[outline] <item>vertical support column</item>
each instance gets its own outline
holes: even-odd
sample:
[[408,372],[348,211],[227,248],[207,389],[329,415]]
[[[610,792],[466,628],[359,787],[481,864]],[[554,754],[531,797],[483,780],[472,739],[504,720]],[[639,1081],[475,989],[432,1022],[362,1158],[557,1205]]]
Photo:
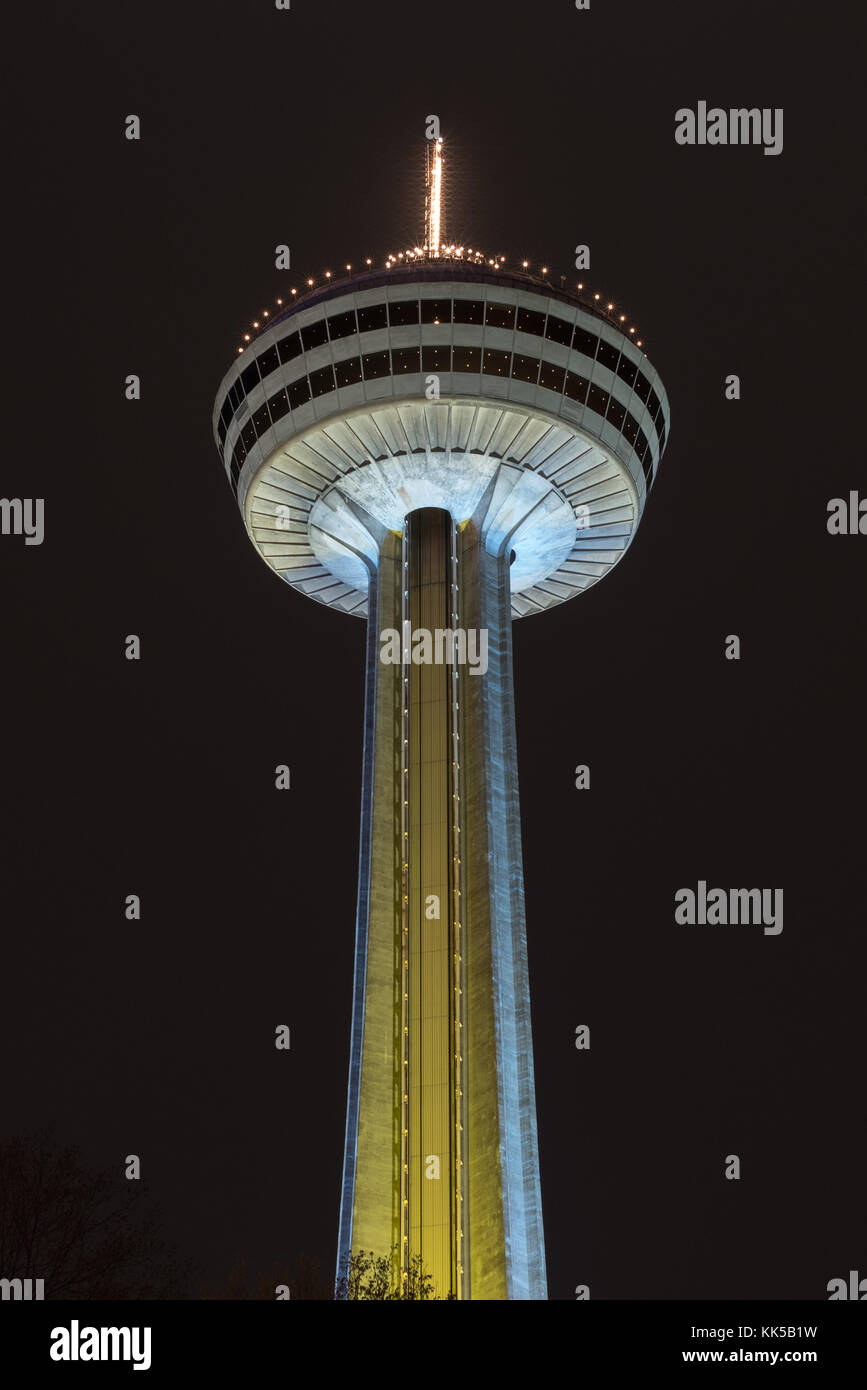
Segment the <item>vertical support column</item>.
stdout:
[[456,1037],[458,1033],[456,974],[455,904],[459,899],[457,849],[455,841],[456,799],[453,666],[437,659],[436,636],[451,629],[454,595],[453,524],[447,511],[422,508],[409,514],[406,524],[403,641],[411,637],[411,662],[404,669],[406,723],[404,764],[407,868],[404,932],[405,948],[407,1068],[407,1148],[408,1260],[419,1254],[439,1296],[458,1292],[460,1261],[458,1171],[459,1106]]
[[[350,1083],[339,1250],[393,1254],[397,1278],[419,1254],[439,1296],[492,1300],[547,1298],[538,1163],[515,733],[507,535],[492,535],[487,524],[508,484],[494,479],[475,516],[456,528],[447,512],[428,508],[409,513],[402,538],[393,531],[380,540],[379,566],[371,576],[362,827]],[[465,663],[438,662],[422,636],[459,629],[487,631],[488,669],[473,675]],[[380,635],[386,628],[401,632],[403,665],[380,661]]]
[[396,1276],[400,1260],[401,1110],[402,1087],[400,1061],[402,987],[400,926],[402,894],[401,787],[401,666],[380,661],[380,635],[385,629],[400,630],[402,583],[401,536],[390,531],[380,539],[378,565],[370,567],[363,773],[353,1009],[345,1149],[338,1248],[338,1277],[351,1252],[366,1251],[393,1257]]
[[464,856],[466,871],[465,931],[467,942],[467,1046],[469,1242],[473,1299],[537,1300],[547,1298],[538,1155],[515,729],[508,540],[488,535],[487,516],[499,506],[496,479],[476,513],[458,532],[462,623],[488,631],[488,669],[484,675],[463,677]]

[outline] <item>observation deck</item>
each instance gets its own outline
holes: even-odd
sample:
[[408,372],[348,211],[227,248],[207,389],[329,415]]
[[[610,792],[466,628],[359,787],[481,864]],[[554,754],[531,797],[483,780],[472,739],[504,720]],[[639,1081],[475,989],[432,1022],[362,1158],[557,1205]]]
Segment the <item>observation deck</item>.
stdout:
[[315,289],[274,316],[227,372],[218,391],[212,423],[216,442],[251,539],[264,559],[286,582],[317,601],[365,617],[368,612],[369,561],[376,559],[378,529],[401,530],[406,513],[423,506],[448,509],[458,523],[470,515],[496,474],[503,499],[498,529],[508,531],[513,559],[510,577],[512,617],[538,612],[585,591],[619,561],[635,534],[667,440],[670,404],[658,374],[635,340],[600,307],[546,281],[456,259],[432,258],[363,273]]

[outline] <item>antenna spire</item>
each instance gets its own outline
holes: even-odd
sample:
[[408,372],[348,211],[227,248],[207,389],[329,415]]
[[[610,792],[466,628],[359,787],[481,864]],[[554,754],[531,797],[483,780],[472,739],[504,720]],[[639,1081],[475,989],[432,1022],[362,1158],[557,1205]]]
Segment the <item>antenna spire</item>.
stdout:
[[442,226],[441,215],[443,159],[442,155],[443,139],[437,136],[436,140],[428,140],[426,150],[426,188],[425,211],[424,248],[426,254],[433,257],[439,257],[442,240]]

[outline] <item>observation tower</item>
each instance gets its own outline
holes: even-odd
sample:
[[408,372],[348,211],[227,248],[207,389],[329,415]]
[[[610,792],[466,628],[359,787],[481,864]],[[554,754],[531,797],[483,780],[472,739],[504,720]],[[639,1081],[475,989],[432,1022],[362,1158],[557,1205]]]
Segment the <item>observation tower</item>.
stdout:
[[666,443],[669,400],[634,328],[616,306],[578,285],[445,241],[442,232],[443,144],[428,145],[424,244],[336,277],[328,273],[259,317],[219,387],[213,417],[214,438],[252,543],[279,577],[317,602],[367,619],[366,699],[353,1011],[338,1261],[361,1249],[392,1257],[400,1279],[419,1255],[438,1295],[466,1299],[545,1299],[547,1295],[537,1142],[513,694],[511,622],[582,594],[619,562],[635,534]]

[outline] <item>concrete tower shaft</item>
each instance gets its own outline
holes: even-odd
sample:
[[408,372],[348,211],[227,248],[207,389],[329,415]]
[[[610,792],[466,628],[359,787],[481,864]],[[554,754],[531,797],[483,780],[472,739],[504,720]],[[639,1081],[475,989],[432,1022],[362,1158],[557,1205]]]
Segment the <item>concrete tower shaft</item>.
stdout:
[[[462,1032],[464,1027],[460,871],[460,668],[453,664],[407,662],[398,677],[402,687],[402,864],[401,963],[402,1043],[401,1129],[403,1138],[401,1177],[401,1238],[405,1260],[418,1251],[439,1287],[461,1293],[465,1263],[462,1206],[464,1198]],[[412,632],[431,633],[451,631],[458,598],[453,522],[445,511],[424,508],[408,515],[404,533],[402,628],[410,657]]]
[[[403,1268],[419,1253],[440,1294],[475,1299],[545,1298],[545,1269],[537,1152],[512,685],[509,569],[506,536],[492,537],[490,519],[502,505],[493,481],[472,518],[458,526],[444,509],[420,509],[409,514],[401,536],[385,532],[371,582],[376,599],[368,652],[366,745],[374,749],[365,766],[351,1075],[340,1233],[341,1256],[352,1250],[392,1251]],[[405,664],[383,663],[382,632],[487,632],[487,670],[462,662],[412,662],[412,645],[404,642]]]

